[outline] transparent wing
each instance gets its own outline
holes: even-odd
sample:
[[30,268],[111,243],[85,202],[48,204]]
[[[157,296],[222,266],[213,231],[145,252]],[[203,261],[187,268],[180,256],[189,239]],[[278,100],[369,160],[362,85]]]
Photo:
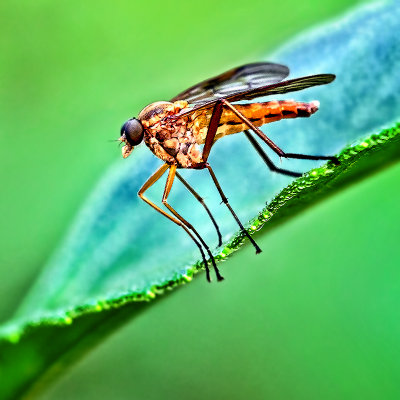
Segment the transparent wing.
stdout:
[[294,91],[298,91],[315,86],[331,83],[335,78],[335,75],[331,74],[321,74],[315,75],[307,76],[286,81],[253,89],[243,91],[239,93],[233,94],[228,96],[224,96],[228,101],[233,102],[241,100],[250,100],[255,98],[264,96],[269,95],[282,94]]
[[204,81],[193,86],[174,97],[171,101],[185,100],[192,104],[205,103],[222,97],[226,97],[237,93],[270,85],[281,81],[289,75],[289,68],[283,65],[264,62],[266,63],[255,63],[249,64],[232,69],[222,74]]
[[[250,100],[259,97],[270,95],[282,94],[294,91],[297,91],[315,86],[331,83],[335,79],[335,75],[331,74],[320,74],[318,75],[314,75],[298,78],[277,83],[233,93],[222,97],[230,102],[235,102],[245,100]],[[193,113],[201,109],[205,109],[212,108],[219,99],[215,98],[204,103],[196,104],[192,107],[182,110],[179,114],[175,115],[178,117],[187,114]]]

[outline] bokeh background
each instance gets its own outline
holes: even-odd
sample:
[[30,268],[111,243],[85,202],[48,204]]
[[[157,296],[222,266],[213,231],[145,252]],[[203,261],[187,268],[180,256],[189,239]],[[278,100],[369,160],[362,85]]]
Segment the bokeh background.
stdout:
[[[303,399],[318,398],[397,398],[400,392],[397,386],[400,330],[398,300],[399,282],[397,245],[399,233],[400,210],[398,206],[400,167],[394,166],[316,206],[265,236],[258,237],[261,247],[268,250],[256,258],[248,245],[235,255],[224,267],[229,278],[223,285],[208,285],[201,275],[190,285],[166,297],[111,337],[62,377],[43,397],[47,399],[164,398]],[[61,240],[70,222],[98,179],[120,154],[119,148],[108,141],[117,137],[121,122],[150,102],[167,98],[198,81],[237,65],[259,60],[298,32],[346,12],[362,1],[310,1],[196,2],[184,4],[176,2],[44,2],[5,2],[0,3],[0,171],[2,187],[0,202],[1,221],[0,228],[0,322],[9,318],[55,247]]]

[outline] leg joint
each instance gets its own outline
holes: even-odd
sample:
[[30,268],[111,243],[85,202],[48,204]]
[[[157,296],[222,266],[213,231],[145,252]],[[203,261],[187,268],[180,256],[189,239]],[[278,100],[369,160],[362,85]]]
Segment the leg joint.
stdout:
[[227,204],[228,204],[228,200],[222,193],[221,196],[222,203]]

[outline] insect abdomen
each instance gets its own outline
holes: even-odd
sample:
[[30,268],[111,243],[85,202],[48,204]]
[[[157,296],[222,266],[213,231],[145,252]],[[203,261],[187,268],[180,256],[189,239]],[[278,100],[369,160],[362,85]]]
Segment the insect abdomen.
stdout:
[[[258,127],[268,123],[288,118],[305,117],[309,117],[318,110],[319,102],[315,101],[308,103],[298,102],[291,100],[283,100],[281,101],[272,101],[260,103],[242,104],[234,104],[234,107],[242,114],[253,124]],[[231,110],[227,108],[224,108],[215,138],[216,141],[224,136],[241,132],[251,128]],[[211,112],[207,111],[196,115],[193,122],[192,128],[198,144],[204,143],[206,137],[211,116]]]
[[[288,100],[284,100],[282,101],[274,101],[263,103],[255,103],[247,105],[238,105],[237,109],[243,113],[252,123],[262,125],[266,123],[286,118],[309,117],[318,110],[319,103],[314,101],[310,103],[299,102]],[[241,110],[242,106],[244,110]]]
[[[315,101],[309,103],[299,102],[288,100],[284,100],[280,101],[273,101],[260,103],[242,104],[234,104],[235,108],[254,124],[254,125],[258,127],[268,123],[288,118],[309,117],[318,110],[319,103]],[[250,128],[230,110],[224,110],[218,130],[218,136],[222,136],[240,132]]]

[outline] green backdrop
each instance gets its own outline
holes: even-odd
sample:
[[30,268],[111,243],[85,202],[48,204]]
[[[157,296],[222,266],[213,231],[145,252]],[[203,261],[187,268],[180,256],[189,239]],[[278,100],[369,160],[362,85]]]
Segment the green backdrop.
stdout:
[[[313,208],[258,241],[265,252],[256,258],[248,245],[223,266],[229,279],[221,285],[207,285],[203,276],[159,302],[100,346],[48,391],[46,399],[150,398],[271,398],[275,399],[346,398],[396,398],[400,394],[397,387],[399,350],[397,340],[400,328],[397,298],[399,284],[397,244],[400,231],[398,224],[400,214],[397,197],[400,168],[395,166]],[[0,320],[6,320],[13,312],[98,178],[120,153],[116,146],[108,141],[117,137],[120,123],[151,101],[165,99],[191,84],[235,65],[258,60],[300,31],[343,12],[358,1],[301,2],[289,0],[276,3],[271,1],[178,3],[154,2],[144,4],[122,1],[114,4],[107,2],[3,2],[0,6],[0,175],[2,184],[0,239],[0,294]]]

